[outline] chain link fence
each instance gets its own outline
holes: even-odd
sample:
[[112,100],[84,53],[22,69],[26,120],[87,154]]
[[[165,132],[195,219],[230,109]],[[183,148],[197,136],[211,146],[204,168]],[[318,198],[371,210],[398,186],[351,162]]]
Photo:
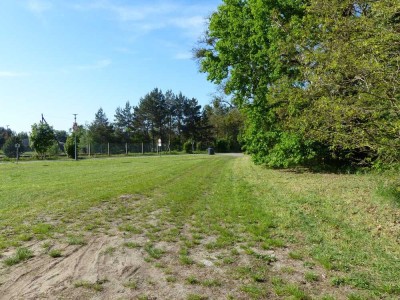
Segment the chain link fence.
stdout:
[[171,149],[167,144],[163,144],[159,148],[156,144],[146,143],[108,143],[100,144],[96,143],[92,143],[87,145],[79,145],[79,155],[84,156],[99,156],[109,155],[107,156],[116,155],[127,155],[156,153],[163,152],[177,151],[180,149]]

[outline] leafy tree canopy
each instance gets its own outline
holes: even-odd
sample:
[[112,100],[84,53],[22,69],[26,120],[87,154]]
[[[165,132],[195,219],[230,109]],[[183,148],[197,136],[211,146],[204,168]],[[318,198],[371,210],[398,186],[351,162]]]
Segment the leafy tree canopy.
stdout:
[[10,158],[16,158],[17,154],[17,150],[16,145],[17,143],[19,145],[18,152],[19,155],[23,153],[25,150],[24,146],[22,143],[21,139],[17,136],[13,136],[9,138],[8,138],[4,145],[2,149],[5,155]]
[[278,167],[301,163],[313,158],[324,158],[339,159],[348,163],[369,163],[373,161],[391,162],[400,161],[399,85],[400,43],[399,24],[400,2],[392,0],[375,1],[369,0],[336,0],[327,2],[323,0],[227,0],[210,16],[208,29],[195,54],[200,64],[200,70],[208,74],[208,79],[223,86],[226,93],[233,95],[233,100],[246,115],[246,129],[243,139],[247,151],[259,162]]
[[36,123],[32,125],[31,129],[32,129],[30,136],[30,145],[32,149],[34,149],[41,158],[44,158],[49,148],[53,145],[56,140],[55,137],[54,130],[51,126],[44,122],[40,122],[39,124]]

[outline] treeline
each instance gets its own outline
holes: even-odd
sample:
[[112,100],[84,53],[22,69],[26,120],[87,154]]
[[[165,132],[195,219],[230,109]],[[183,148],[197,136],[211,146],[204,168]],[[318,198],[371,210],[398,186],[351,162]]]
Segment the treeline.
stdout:
[[208,73],[208,79],[222,86],[225,92],[232,95],[235,103],[246,116],[245,130],[242,139],[246,151],[251,154],[255,161],[273,167],[285,167],[301,164],[348,166],[388,165],[400,162],[400,2],[392,0],[373,1],[369,0],[280,0],[276,1],[258,0],[225,0],[210,17],[208,29],[195,52],[201,71]]
[[[53,155],[59,151],[65,152],[71,157],[75,157],[75,138],[78,145],[77,151],[88,152],[88,145],[103,145],[111,144],[118,145],[145,143],[153,151],[157,150],[158,139],[162,139],[163,151],[171,150],[192,152],[192,150],[203,151],[210,147],[215,148],[217,152],[241,151],[241,145],[238,139],[243,122],[243,118],[238,109],[226,103],[217,97],[213,99],[212,103],[201,108],[196,98],[189,98],[180,93],[175,95],[171,90],[163,93],[160,89],[156,88],[140,99],[137,106],[132,106],[128,100],[123,107],[117,107],[115,112],[113,121],[109,120],[102,108],[95,113],[93,121],[85,125],[74,124],[69,132],[56,130],[43,119],[38,123],[32,125],[29,142],[27,133],[17,134],[13,133],[11,129],[6,130],[0,127],[0,146],[6,156],[15,157],[16,153],[15,143],[21,143],[20,154],[29,146],[36,151],[39,157],[43,158],[47,155]],[[7,143],[7,149],[3,148]]]
[[[183,150],[185,146],[189,144],[191,149],[200,151],[215,146],[219,152],[240,151],[240,145],[238,141],[239,130],[243,123],[242,118],[236,108],[228,106],[218,99],[214,99],[211,105],[207,105],[202,109],[196,98],[188,98],[181,93],[175,94],[170,90],[164,93],[160,89],[156,88],[140,99],[137,106],[133,106],[128,102],[122,107],[117,108],[114,115],[114,122],[110,122],[101,107],[95,115],[95,119],[87,126],[80,129],[80,138],[82,145],[92,143],[102,144],[109,143],[148,143],[156,150],[158,140],[161,139],[164,150]],[[238,118],[231,119],[236,113]]]

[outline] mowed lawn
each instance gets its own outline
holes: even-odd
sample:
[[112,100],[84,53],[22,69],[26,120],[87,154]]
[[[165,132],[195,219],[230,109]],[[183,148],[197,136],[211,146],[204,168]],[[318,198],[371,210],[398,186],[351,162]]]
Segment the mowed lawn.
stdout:
[[[0,291],[7,293],[9,276],[35,259],[65,259],[68,247],[86,248],[94,237],[110,237],[114,244],[109,244],[102,255],[117,258],[133,250],[143,262],[141,268],[158,270],[160,275],[136,278],[134,274],[119,283],[110,278],[94,281],[71,279],[70,290],[87,293],[87,297],[109,298],[114,285],[121,284],[120,295],[137,299],[165,299],[198,299],[400,299],[400,204],[397,174],[382,174],[350,175],[271,170],[253,164],[249,157],[193,155],[176,156],[94,159],[76,161],[44,161],[0,164]],[[50,296],[67,296],[48,291]]]

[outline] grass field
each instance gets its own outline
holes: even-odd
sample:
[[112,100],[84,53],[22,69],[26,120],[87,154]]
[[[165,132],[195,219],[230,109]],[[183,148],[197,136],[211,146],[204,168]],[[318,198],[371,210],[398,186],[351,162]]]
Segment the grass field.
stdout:
[[[400,299],[400,193],[397,174],[344,175],[272,170],[253,165],[248,157],[189,155],[184,156],[96,159],[77,161],[47,161],[0,164],[0,293],[17,297],[37,296],[81,299],[200,299]],[[53,274],[58,266],[65,268]]]

